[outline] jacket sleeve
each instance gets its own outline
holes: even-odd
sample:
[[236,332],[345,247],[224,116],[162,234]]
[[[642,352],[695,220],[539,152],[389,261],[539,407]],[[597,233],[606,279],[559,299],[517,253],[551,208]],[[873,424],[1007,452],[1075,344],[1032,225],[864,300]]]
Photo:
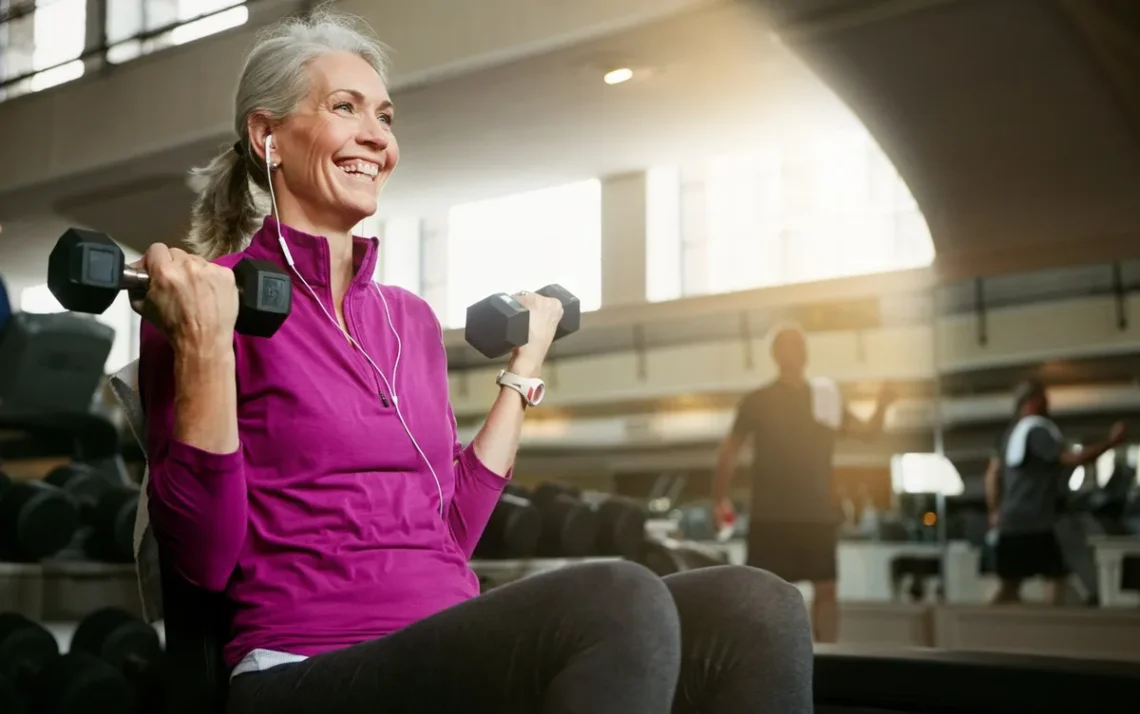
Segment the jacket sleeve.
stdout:
[[[492,471],[480,461],[471,444],[463,447],[456,434],[454,468],[454,492],[447,515],[449,528],[456,542],[468,558],[472,557],[475,548],[505,487],[511,476],[511,471],[501,476]],[[452,414],[452,427],[455,434],[455,420]]]
[[230,578],[245,540],[248,518],[248,503],[242,449],[226,454],[210,453],[174,439],[174,357],[172,348],[159,330],[143,321],[140,336],[139,389],[146,422],[146,455],[149,469],[148,498],[149,516],[156,539],[182,577],[191,584],[210,591],[222,591]]
[[[506,485],[511,478],[513,469],[501,475],[491,470],[481,462],[470,443],[465,448],[459,440],[456,421],[453,409],[448,403],[447,413],[454,445],[452,462],[454,489],[446,514],[448,526],[453,538],[467,558],[471,558],[474,550]],[[440,371],[445,391],[447,387],[447,356],[442,326],[428,304],[417,297],[426,313],[426,319],[434,323],[439,347]],[[436,364],[434,359],[426,362]]]

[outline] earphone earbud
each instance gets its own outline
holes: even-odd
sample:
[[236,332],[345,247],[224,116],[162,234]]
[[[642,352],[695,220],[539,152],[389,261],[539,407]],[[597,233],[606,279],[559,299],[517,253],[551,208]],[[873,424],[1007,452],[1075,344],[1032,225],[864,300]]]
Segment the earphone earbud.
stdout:
[[265,143],[267,155],[272,148],[273,143],[272,134],[267,134]]

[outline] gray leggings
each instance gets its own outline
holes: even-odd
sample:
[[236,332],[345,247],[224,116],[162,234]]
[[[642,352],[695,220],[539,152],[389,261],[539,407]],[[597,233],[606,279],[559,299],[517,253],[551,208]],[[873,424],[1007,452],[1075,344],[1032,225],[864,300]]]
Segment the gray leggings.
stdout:
[[813,650],[806,608],[798,590],[764,570],[740,566],[717,566],[660,578],[636,563],[614,562],[569,567],[509,584],[436,614],[385,637],[261,672],[240,675],[231,682],[228,714],[371,714],[375,713],[552,714],[809,714],[812,710]]

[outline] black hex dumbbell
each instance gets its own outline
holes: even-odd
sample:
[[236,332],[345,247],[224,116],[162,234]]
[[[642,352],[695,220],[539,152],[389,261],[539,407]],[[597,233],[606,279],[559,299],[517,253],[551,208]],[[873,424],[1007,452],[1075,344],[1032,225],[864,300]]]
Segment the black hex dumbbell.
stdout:
[[134,703],[133,712],[162,712],[166,688],[166,660],[161,641],[156,630],[136,615],[120,608],[108,607],[93,611],[80,622],[71,640],[70,652],[92,656],[109,665],[129,683]]
[[119,482],[90,465],[81,463],[70,463],[53,469],[44,479],[45,483],[56,487],[68,494],[78,504],[85,532],[81,531],[82,547],[85,555],[93,560],[118,563],[134,563],[133,537],[135,521],[140,494],[138,488]]
[[502,493],[491,515],[474,552],[474,557],[484,559],[505,559],[528,558],[535,555],[542,530],[542,518],[539,509],[526,498],[517,492]]
[[16,482],[0,471],[0,560],[15,562],[36,562],[60,552],[71,542],[80,525],[79,507],[68,494],[42,481]]
[[94,712],[132,712],[132,694],[126,678],[112,666],[93,655],[74,651],[61,656],[56,638],[42,626],[17,613],[2,613],[0,617],[0,679],[5,683],[0,688],[0,711],[17,713],[23,711],[33,714],[90,714]]
[[[149,274],[127,264],[122,250],[105,233],[72,228],[62,235],[49,257],[48,288],[66,310],[91,314],[101,314],[114,302],[121,290],[144,294],[149,286]],[[244,258],[233,269],[239,296],[239,313],[234,329],[241,334],[264,337],[272,336],[284,322],[291,310],[292,282],[288,273],[273,262]]]
[[635,561],[641,556],[649,510],[636,500],[613,494],[591,493],[588,498],[581,490],[570,484],[562,482],[544,482],[539,489],[549,492],[561,494],[584,504],[595,512],[598,524],[596,548],[592,554],[600,556],[616,556]]
[[[504,293],[496,293],[468,307],[465,328],[465,339],[473,347],[488,358],[497,358],[527,343],[529,335],[529,311],[513,297]],[[558,299],[563,305],[563,316],[556,330],[555,341],[579,330],[581,312],[579,299],[560,285],[552,284],[535,291],[541,295]]]

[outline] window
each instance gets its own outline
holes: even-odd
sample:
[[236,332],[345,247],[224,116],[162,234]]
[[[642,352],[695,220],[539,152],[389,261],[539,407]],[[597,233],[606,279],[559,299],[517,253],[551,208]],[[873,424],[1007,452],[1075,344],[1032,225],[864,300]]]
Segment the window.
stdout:
[[83,75],[84,67],[81,57],[86,44],[86,0],[36,0],[32,2],[4,2],[0,0],[0,8],[5,11],[0,17],[9,18],[0,23],[0,45],[2,52],[0,59],[0,82],[7,82],[16,78],[34,73],[22,80],[0,87],[0,100],[44,89],[73,80]]
[[894,493],[939,493],[950,496],[961,495],[964,490],[963,480],[953,463],[943,456],[935,453],[906,453],[893,456],[891,462],[891,471],[892,489]]
[[[105,365],[105,372],[111,373],[124,367],[138,356],[139,317],[130,306],[128,295],[124,290],[103,314],[91,317],[114,329],[115,333],[113,345]],[[33,313],[55,313],[65,311],[45,284],[24,289],[20,296],[19,309],[24,312]]]
[[[792,144],[774,144],[748,154],[711,157],[700,165],[683,168],[675,177],[676,192],[657,189],[649,194],[649,217],[664,216],[676,210],[682,268],[679,291],[683,295],[733,291],[929,265],[934,257],[933,243],[917,204],[890,162],[864,129],[831,134]],[[666,299],[671,292],[662,285],[654,285],[650,299]],[[650,232],[650,245],[663,241]]]
[[[245,24],[248,20],[248,10],[243,0],[108,0],[106,32],[108,47],[107,62],[120,63],[163,48],[183,44]],[[175,25],[170,31],[142,40],[134,38],[141,33]]]
[[493,293],[537,289],[549,283],[558,283],[579,297],[582,311],[596,310],[601,304],[601,183],[596,179],[521,194],[455,206],[450,210],[447,243],[446,306],[441,320],[447,328],[461,327],[465,322],[467,306]]
[[421,266],[422,239],[421,222],[419,218],[390,218],[386,220],[373,216],[364,220],[355,230],[355,234],[370,237],[379,237],[379,248],[373,277],[377,282],[402,287],[420,296],[424,293]]

